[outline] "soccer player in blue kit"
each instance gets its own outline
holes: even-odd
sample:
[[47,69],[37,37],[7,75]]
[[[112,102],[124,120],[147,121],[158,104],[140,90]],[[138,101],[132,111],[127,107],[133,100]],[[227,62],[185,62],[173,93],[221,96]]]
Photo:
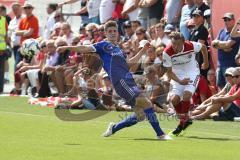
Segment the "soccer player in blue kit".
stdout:
[[[145,119],[145,116],[149,122],[156,133],[157,139],[162,140],[170,140],[171,138],[163,132],[160,127],[159,122],[155,113],[154,112],[152,105],[149,99],[143,95],[137,86],[129,70],[128,64],[125,56],[121,49],[117,44],[118,36],[118,28],[117,23],[113,21],[110,21],[105,24],[104,28],[106,36],[106,40],[96,43],[92,45],[64,46],[58,48],[57,51],[62,51],[68,49],[79,51],[82,53],[92,53],[94,52],[98,54],[103,63],[103,67],[109,76],[113,86],[117,94],[125,100],[128,105],[134,106],[134,113],[128,117],[118,123],[110,123],[106,131],[103,135],[104,137],[108,137],[114,134],[120,130],[124,128],[132,126]],[[139,54],[134,57],[137,59],[141,57]]]

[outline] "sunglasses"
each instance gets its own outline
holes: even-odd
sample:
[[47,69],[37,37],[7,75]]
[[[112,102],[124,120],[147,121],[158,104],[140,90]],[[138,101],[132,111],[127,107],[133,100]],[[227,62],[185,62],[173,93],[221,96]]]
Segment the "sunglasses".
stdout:
[[225,77],[231,77],[233,76],[229,74],[225,74]]
[[32,9],[32,7],[24,7],[24,9]]
[[224,17],[224,22],[231,21],[233,19],[225,18]]

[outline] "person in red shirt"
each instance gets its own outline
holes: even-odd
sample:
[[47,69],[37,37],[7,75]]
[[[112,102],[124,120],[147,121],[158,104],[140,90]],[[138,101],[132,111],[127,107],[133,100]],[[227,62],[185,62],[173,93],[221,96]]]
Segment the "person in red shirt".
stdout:
[[28,39],[33,38],[35,39],[39,37],[39,27],[38,18],[35,16],[34,16],[32,12],[33,12],[34,7],[29,3],[25,3],[23,7],[26,17],[21,20],[19,24],[19,29],[16,33],[16,35],[21,37],[21,44],[24,40]]

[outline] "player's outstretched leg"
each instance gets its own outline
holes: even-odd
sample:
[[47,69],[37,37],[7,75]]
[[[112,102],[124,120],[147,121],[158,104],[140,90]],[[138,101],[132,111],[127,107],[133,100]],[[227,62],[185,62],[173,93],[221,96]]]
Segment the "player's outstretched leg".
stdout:
[[104,137],[108,137],[120,130],[124,128],[129,127],[136,124],[138,121],[138,119],[136,113],[134,113],[128,117],[120,122],[116,124],[112,123],[110,123],[106,131],[103,135]]

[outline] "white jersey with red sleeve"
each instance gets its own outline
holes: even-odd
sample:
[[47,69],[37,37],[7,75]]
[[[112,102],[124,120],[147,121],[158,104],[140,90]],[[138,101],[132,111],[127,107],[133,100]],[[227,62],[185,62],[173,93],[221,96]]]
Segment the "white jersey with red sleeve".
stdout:
[[172,71],[178,76],[181,77],[185,77],[189,75],[199,75],[200,73],[199,66],[195,58],[196,53],[200,52],[202,45],[201,43],[189,41],[185,41],[184,44],[183,49],[181,52],[177,53],[175,53],[173,49],[172,44],[166,47],[163,53],[163,66],[166,67],[172,67]]

